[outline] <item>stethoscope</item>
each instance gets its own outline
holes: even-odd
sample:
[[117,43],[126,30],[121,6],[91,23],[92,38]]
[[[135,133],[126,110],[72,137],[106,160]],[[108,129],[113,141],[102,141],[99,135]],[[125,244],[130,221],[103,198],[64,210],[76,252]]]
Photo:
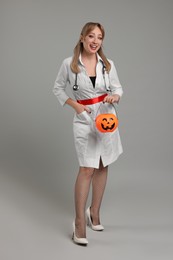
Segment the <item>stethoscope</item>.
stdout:
[[[105,76],[105,71],[106,67],[102,61],[103,68],[102,66],[102,72],[104,80],[106,91],[110,92],[111,91],[110,86],[107,86]],[[77,73],[75,73],[75,82],[73,86],[73,90],[76,91],[80,90],[79,89],[79,86],[77,82]]]
[[75,91],[79,90],[79,85],[77,83],[77,73],[75,73],[75,82],[73,86],[73,90]]

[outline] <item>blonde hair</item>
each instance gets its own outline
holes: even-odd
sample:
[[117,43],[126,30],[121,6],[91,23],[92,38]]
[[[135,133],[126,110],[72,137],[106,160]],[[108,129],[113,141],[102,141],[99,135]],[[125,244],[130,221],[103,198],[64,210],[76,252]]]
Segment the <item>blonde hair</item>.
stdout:
[[[83,43],[81,41],[81,37],[85,37],[96,27],[97,27],[101,30],[102,36],[103,40],[104,39],[105,33],[105,31],[103,27],[100,23],[90,22],[89,22],[85,24],[81,32],[80,38],[76,45],[74,49],[74,53],[71,64],[71,68],[72,72],[77,73],[81,72],[80,71],[80,69],[78,65],[79,56],[80,54],[83,50]],[[102,47],[99,48],[98,53],[102,59],[104,63],[106,71],[109,72],[111,67],[111,65],[109,61],[107,59],[103,52]]]

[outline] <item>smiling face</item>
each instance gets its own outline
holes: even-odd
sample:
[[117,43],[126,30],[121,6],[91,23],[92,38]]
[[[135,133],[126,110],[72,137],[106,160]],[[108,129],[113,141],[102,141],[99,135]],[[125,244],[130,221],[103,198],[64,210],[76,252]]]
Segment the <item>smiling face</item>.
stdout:
[[115,121],[113,117],[104,117],[102,120],[101,127],[105,130],[112,130],[115,126]]
[[89,32],[90,33],[85,36],[86,37],[81,36],[81,41],[83,44],[83,52],[86,52],[88,54],[95,54],[100,48],[103,40],[103,36],[101,30],[96,26],[93,30]]
[[113,114],[109,114],[110,113],[106,114],[100,114],[97,116],[95,122],[96,120],[96,126],[99,131],[103,133],[106,133],[115,131],[118,126],[118,118]]

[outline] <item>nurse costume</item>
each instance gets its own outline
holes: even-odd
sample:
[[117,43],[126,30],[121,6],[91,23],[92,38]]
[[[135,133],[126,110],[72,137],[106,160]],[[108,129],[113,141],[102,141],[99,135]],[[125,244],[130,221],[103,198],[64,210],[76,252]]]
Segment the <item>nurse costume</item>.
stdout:
[[[78,159],[80,166],[85,167],[99,168],[100,161],[101,159],[104,167],[108,165],[117,160],[120,154],[122,154],[123,150],[120,137],[118,127],[114,132],[106,133],[101,133],[96,129],[94,120],[98,113],[103,112],[114,113],[115,115],[115,110],[112,104],[104,103],[106,104],[101,105],[101,101],[97,103],[86,106],[90,107],[91,113],[84,111],[79,114],[75,113],[73,121],[73,125],[74,141]],[[100,56],[97,54],[96,76],[95,87],[93,87],[93,84],[90,78],[87,74],[84,64],[82,63],[81,54],[79,58],[79,65],[80,71],[77,75],[78,90],[73,90],[73,86],[75,85],[76,78],[76,74],[72,72],[70,66],[72,59],[72,57],[67,58],[63,61],[55,81],[53,92],[56,96],[63,107],[69,97],[66,92],[67,85],[69,86],[76,100],[86,100],[95,98],[101,96],[106,93],[108,88],[110,88],[112,94],[117,94],[121,97],[123,93],[122,87],[119,81],[116,69],[113,61],[109,60],[111,68],[108,74],[106,71],[104,76],[103,74],[103,62]]]

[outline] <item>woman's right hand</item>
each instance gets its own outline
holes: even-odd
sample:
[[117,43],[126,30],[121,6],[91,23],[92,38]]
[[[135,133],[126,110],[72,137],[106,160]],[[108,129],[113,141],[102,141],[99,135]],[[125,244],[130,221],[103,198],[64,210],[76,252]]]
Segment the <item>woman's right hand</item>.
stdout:
[[88,113],[92,113],[91,112],[90,108],[84,105],[80,104],[76,101],[70,98],[69,97],[66,101],[66,104],[70,105],[76,112],[78,114],[82,113],[83,111],[87,111]]
[[77,114],[79,114],[83,112],[84,111],[88,111],[86,112],[91,113],[91,109],[90,111],[89,107],[86,106],[81,104],[77,103],[75,107],[75,110]]

